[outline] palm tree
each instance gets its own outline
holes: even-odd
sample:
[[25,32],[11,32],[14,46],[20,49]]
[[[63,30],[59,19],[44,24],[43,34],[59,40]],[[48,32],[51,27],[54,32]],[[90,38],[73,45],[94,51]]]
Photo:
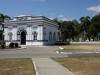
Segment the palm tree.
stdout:
[[2,36],[2,40],[4,40],[4,35],[3,37],[4,29],[4,25],[1,23],[3,23],[5,19],[12,19],[10,17],[1,13],[0,14],[0,25],[1,25],[3,29]]
[[80,18],[81,24],[80,22],[81,27],[80,25],[82,31],[84,35],[84,42],[85,40],[85,33],[87,35],[88,32],[87,31],[90,24],[90,17],[88,16],[84,17],[82,17]]

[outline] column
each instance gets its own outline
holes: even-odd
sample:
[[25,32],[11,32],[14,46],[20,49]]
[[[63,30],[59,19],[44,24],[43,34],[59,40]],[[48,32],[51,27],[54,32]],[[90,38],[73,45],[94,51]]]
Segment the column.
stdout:
[[15,40],[17,40],[17,25],[15,28]]
[[43,25],[41,25],[41,40],[43,40]]
[[4,40],[9,40],[7,39],[8,35],[7,36],[8,32],[7,31],[8,27],[4,27]]
[[43,40],[43,25],[38,25],[38,35],[39,39],[37,40]]
[[30,40],[32,40],[32,24],[30,27]]
[[28,39],[26,40],[29,40],[29,32],[30,30],[28,25],[27,27],[27,33]]

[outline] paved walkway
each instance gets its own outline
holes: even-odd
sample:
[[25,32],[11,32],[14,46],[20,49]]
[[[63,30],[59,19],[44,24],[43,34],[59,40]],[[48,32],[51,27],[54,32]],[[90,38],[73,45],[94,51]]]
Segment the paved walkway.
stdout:
[[32,58],[32,59],[35,64],[35,66],[37,73],[35,74],[40,75],[75,75],[67,69],[62,66],[56,62],[49,58]]

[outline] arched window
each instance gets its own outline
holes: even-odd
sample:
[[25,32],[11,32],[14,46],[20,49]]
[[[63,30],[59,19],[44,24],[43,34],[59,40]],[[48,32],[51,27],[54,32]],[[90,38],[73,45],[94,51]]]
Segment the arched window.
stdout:
[[52,32],[49,32],[49,41],[52,41]]
[[37,32],[34,32],[33,35],[33,40],[37,40]]
[[53,36],[53,41],[56,41],[56,33],[54,31]]
[[43,40],[46,40],[46,27],[43,27]]
[[10,32],[8,33],[9,37],[9,41],[12,41],[12,35],[14,35]]

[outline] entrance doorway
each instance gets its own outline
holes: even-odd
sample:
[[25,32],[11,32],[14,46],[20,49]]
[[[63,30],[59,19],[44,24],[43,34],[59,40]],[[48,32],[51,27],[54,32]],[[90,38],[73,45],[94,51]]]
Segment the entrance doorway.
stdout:
[[21,33],[21,45],[25,45],[26,43],[26,34],[23,30]]

